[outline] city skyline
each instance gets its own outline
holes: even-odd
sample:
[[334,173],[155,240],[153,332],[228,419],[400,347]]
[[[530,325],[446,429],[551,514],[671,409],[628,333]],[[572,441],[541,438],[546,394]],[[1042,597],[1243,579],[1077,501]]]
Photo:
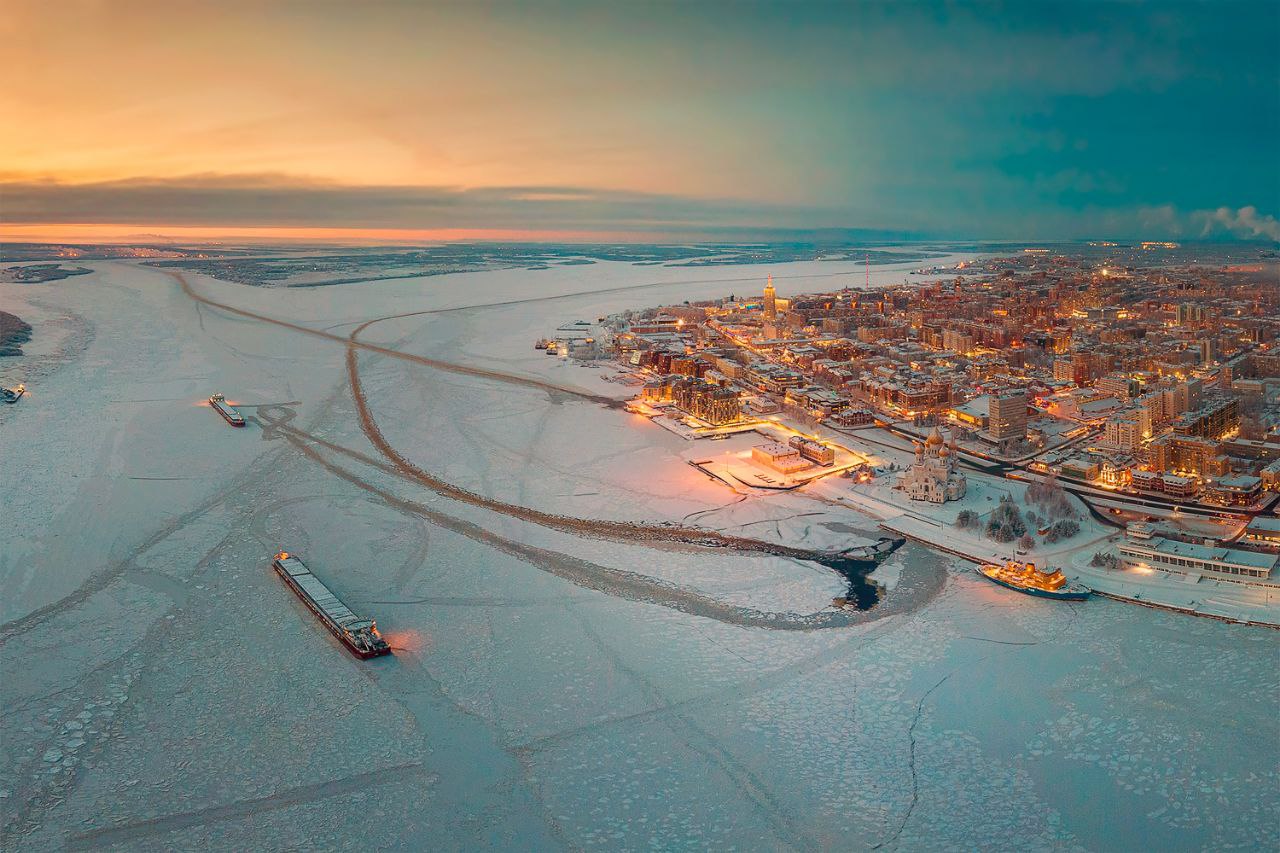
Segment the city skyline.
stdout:
[[1003,4],[961,7],[921,3],[847,6],[759,4],[677,6],[525,4],[447,6],[233,5],[214,18],[199,4],[11,5],[0,21],[10,40],[10,81],[0,101],[11,121],[0,135],[1,238],[97,239],[158,233],[196,239],[240,236],[331,239],[785,239],[816,233],[912,238],[1045,240],[1103,238],[1280,240],[1280,170],[1272,149],[1280,124],[1280,72],[1271,46],[1280,38],[1280,9],[1270,2],[1218,4]]

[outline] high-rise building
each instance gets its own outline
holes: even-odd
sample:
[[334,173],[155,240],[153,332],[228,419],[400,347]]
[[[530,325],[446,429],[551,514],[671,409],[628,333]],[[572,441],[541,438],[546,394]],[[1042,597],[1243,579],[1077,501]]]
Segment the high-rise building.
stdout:
[[1176,434],[1184,436],[1196,436],[1217,439],[1239,426],[1240,420],[1239,400],[1234,397],[1219,397],[1195,410],[1182,413],[1173,422],[1173,429]]
[[1157,440],[1149,446],[1151,468],[1158,472],[1183,472],[1203,476],[1220,476],[1228,470],[1227,458],[1220,454],[1218,444],[1207,439],[1197,437],[1171,435]]
[[1119,449],[1132,452],[1139,446],[1142,436],[1142,431],[1137,418],[1132,416],[1117,416],[1107,420],[1104,426],[1104,441],[1108,444]]
[[944,329],[943,334],[943,348],[965,355],[971,354],[976,348],[976,341],[973,335],[954,329]]
[[1148,414],[1152,430],[1156,430],[1171,421],[1171,416],[1166,410],[1164,403],[1164,394],[1159,391],[1153,391],[1140,398],[1138,402]]
[[1132,398],[1137,383],[1127,376],[1116,374],[1111,374],[1102,377],[1095,383],[1095,387],[1100,393],[1126,401]]
[[773,340],[778,339],[778,333],[777,318],[778,314],[776,293],[772,283],[772,276],[769,275],[765,289],[763,301],[764,305],[763,312],[762,337],[767,340]]
[[1177,307],[1176,316],[1176,321],[1178,325],[1192,325],[1200,323],[1205,319],[1204,307],[1193,303],[1182,303]]
[[1203,382],[1197,378],[1191,378],[1184,382],[1187,388],[1187,406],[1188,410],[1196,409],[1200,407],[1202,402]]
[[992,438],[1000,442],[1025,438],[1027,433],[1027,396],[1025,390],[1015,390],[991,395],[989,401],[988,431]]
[[[664,398],[672,400],[676,407],[714,426],[736,422],[740,417],[739,393],[731,389],[719,387],[707,381],[693,378],[680,378],[669,380],[669,394]],[[663,389],[655,387],[652,391],[647,385],[643,392],[645,399],[663,400]]]

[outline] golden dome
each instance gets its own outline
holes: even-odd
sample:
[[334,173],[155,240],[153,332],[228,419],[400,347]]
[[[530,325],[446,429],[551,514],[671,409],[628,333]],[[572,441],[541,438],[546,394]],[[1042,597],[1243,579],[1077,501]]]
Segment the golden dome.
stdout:
[[926,442],[926,446],[935,446],[943,444],[943,439],[936,425],[933,430],[927,438]]

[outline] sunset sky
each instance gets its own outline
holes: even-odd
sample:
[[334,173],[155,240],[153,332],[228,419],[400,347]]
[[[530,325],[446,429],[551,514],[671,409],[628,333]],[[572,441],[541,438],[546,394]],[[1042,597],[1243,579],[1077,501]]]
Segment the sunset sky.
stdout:
[[288,227],[290,232],[533,237],[685,235],[709,238],[855,228],[960,238],[1280,237],[1280,3],[1021,3],[959,7],[948,4],[568,4],[29,2],[1,5],[0,235],[104,236],[114,233],[220,233]]

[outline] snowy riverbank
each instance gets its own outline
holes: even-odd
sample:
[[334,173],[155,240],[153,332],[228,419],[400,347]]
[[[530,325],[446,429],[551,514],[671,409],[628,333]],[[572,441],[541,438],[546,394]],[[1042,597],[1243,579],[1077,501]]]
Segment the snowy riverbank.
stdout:
[[[493,499],[578,518],[681,524],[817,549],[876,537],[875,493],[850,492],[841,507],[822,483],[771,495],[740,495],[687,464],[688,441],[595,398],[621,399],[629,389],[532,349],[532,341],[566,319],[758,289],[769,272],[782,295],[862,282],[857,262],[692,269],[605,263],[308,288],[255,288],[189,275],[198,293],[293,328],[195,302],[165,273],[127,261],[90,262],[92,273],[45,284],[0,284],[0,301],[36,328],[28,351],[4,378],[28,383],[30,396],[0,415],[5,463],[23,474],[6,482],[0,538],[0,690],[7,734],[0,743],[6,845],[34,850],[115,845],[131,849],[279,849],[297,845],[299,825],[315,847],[401,849],[556,848],[839,848],[896,840],[899,849],[1274,848],[1278,754],[1277,633],[1100,600],[1065,606],[1003,591],[917,544],[905,545],[876,573],[900,604],[840,627],[788,632],[742,625],[741,612],[826,613],[842,584],[819,566],[769,554],[616,541],[553,529],[445,496],[400,472],[373,443],[352,396],[345,335],[371,319],[363,340],[426,359],[419,362],[364,349],[355,356],[369,411],[389,446],[429,474]],[[347,604],[376,618],[395,649],[389,658],[357,663],[336,644],[269,570],[270,553],[294,549]],[[252,423],[234,431],[199,402],[215,390],[242,404]],[[536,386],[429,366],[430,359],[535,380]],[[900,283],[910,265],[872,270],[875,283]]]

